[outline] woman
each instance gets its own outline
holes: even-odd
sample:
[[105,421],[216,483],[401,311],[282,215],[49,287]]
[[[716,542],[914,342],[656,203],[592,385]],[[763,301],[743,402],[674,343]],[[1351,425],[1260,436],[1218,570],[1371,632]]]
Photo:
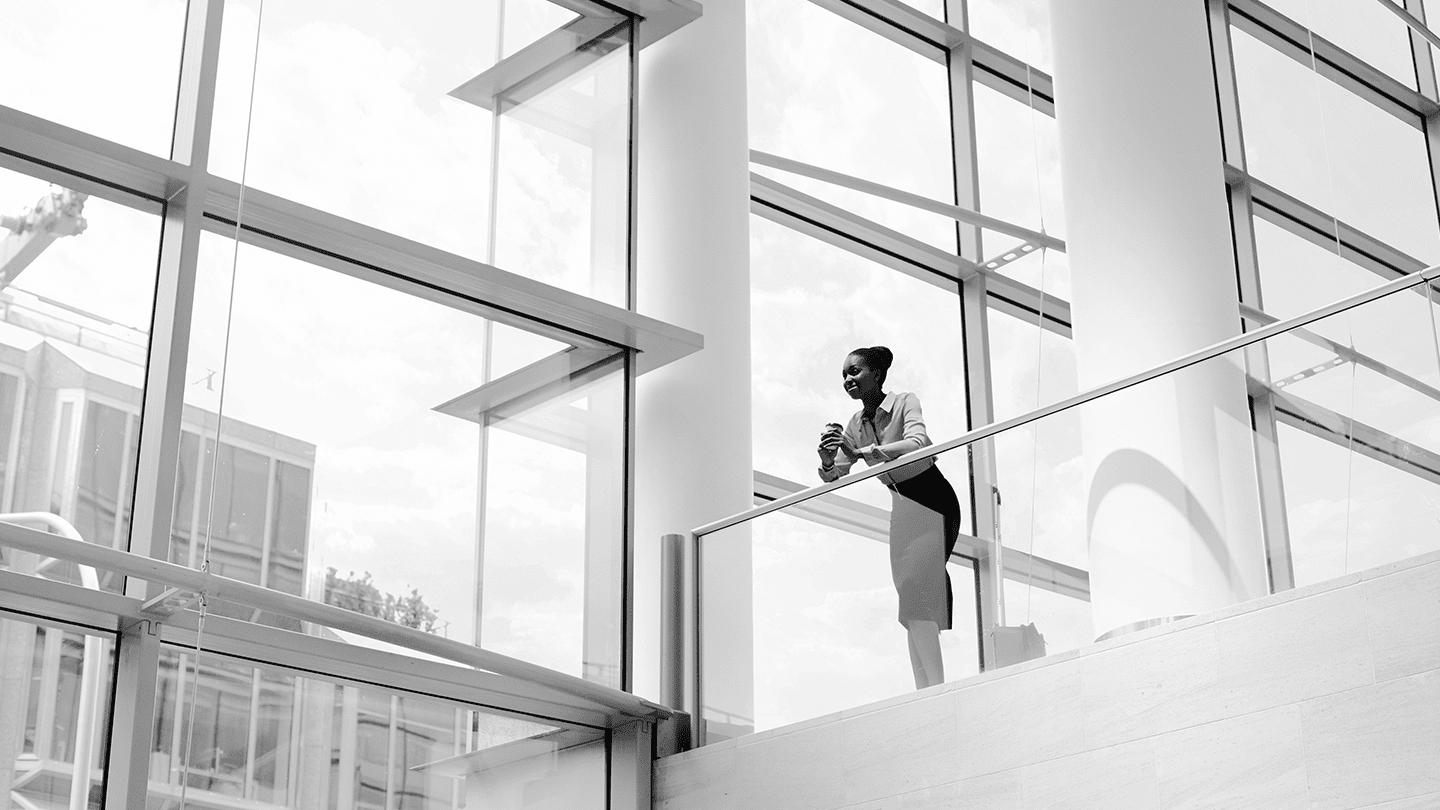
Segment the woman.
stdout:
[[[877,477],[893,492],[889,540],[892,577],[899,596],[898,620],[907,630],[911,660],[917,690],[944,682],[939,632],[951,627],[953,597],[945,565],[958,537],[961,510],[954,490],[930,457]],[[889,349],[879,346],[853,350],[844,361],[841,374],[845,391],[864,406],[843,426],[831,422],[822,433],[818,448],[821,479],[830,482],[848,473],[857,458],[875,466],[930,445],[918,399],[913,393],[883,392],[883,385],[894,356]]]

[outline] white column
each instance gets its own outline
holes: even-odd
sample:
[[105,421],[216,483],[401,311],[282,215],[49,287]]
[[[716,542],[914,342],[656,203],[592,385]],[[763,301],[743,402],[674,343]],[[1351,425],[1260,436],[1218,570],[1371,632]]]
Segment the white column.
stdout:
[[[744,0],[706,0],[702,17],[640,53],[637,308],[644,314],[703,334],[705,345],[702,351],[640,378],[637,401],[635,683],[637,693],[658,698],[659,552],[661,535],[681,532],[750,507],[752,498],[749,230],[749,203]],[[725,617],[727,623],[706,633],[710,650],[722,647],[732,678],[707,683],[707,703],[736,711],[752,702],[751,575],[749,541],[727,531],[722,556],[707,552],[706,563],[732,585],[722,594],[709,594],[707,615]]]
[[[1177,0],[1051,0],[1057,107],[1073,291],[1074,338],[1081,389],[1103,383],[1239,333],[1238,296],[1222,168],[1221,141],[1204,3]],[[1092,600],[1097,635],[1145,622],[1201,613],[1265,594],[1266,581],[1248,408],[1240,365],[1217,360],[1082,408]]]

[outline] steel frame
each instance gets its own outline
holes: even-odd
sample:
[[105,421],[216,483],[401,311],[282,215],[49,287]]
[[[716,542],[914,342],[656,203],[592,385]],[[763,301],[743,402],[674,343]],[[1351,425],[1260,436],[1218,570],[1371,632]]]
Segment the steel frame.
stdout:
[[[82,544],[71,552],[117,554],[111,569],[129,572],[124,595],[98,592],[0,570],[0,610],[40,623],[118,639],[105,798],[110,807],[141,807],[147,800],[158,664],[163,645],[194,645],[197,617],[191,612],[146,612],[146,604],[162,605],[177,584],[196,572],[168,562],[192,310],[201,233],[209,231],[557,339],[587,352],[624,355],[626,436],[633,418],[633,377],[695,352],[704,344],[700,335],[645,317],[629,309],[603,303],[214,176],[209,172],[209,152],[225,0],[187,0],[174,132],[169,157],[153,155],[0,105],[0,166],[162,217],[156,295],[147,359],[129,553]],[[205,650],[297,672],[443,698],[501,713],[523,714],[574,726],[624,729],[611,740],[611,802],[614,807],[647,807],[652,727],[670,722],[675,713],[632,696],[525,664],[507,675],[476,671],[492,653],[456,642],[461,665],[421,660],[212,616],[205,627]],[[694,0],[606,0],[610,6],[635,19],[637,48],[654,42],[701,16]],[[628,512],[633,506],[631,461],[627,466],[625,554],[631,553]],[[445,639],[405,638],[403,633],[391,641],[418,650]],[[313,602],[271,606],[282,612],[326,607]],[[384,637],[397,627],[358,627],[356,631]],[[0,534],[14,539],[28,530],[4,525]],[[43,545],[58,538],[32,531],[28,539]],[[626,614],[623,643],[629,651],[631,623]],[[335,617],[340,625],[363,616]],[[634,122],[633,72],[630,119]]]

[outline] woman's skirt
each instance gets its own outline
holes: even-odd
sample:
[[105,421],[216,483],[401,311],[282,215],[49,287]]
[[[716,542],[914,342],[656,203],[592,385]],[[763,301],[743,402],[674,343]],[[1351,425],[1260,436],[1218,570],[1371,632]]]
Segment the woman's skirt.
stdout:
[[935,621],[942,631],[952,628],[953,594],[946,565],[958,539],[961,513],[957,497],[953,488],[936,466],[932,466],[923,473],[889,486],[892,492],[890,535],[890,557],[893,580],[899,596],[898,620],[903,626],[912,621]]

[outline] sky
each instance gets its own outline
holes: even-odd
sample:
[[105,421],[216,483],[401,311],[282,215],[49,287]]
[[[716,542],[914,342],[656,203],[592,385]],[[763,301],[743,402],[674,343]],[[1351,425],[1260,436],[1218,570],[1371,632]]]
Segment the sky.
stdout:
[[[189,401],[224,414],[316,445],[310,564],[372,574],[383,591],[419,589],[447,623],[445,633],[569,672],[580,672],[584,596],[585,458],[511,430],[491,431],[489,513],[478,521],[480,430],[431,409],[484,381],[486,323],[474,315],[207,234],[203,240],[190,379],[220,370],[216,391],[191,386]],[[589,214],[612,203],[592,171],[617,159],[611,137],[600,159],[529,124],[545,101],[506,120],[499,141],[500,176],[491,178],[492,115],[446,93],[571,17],[547,0],[509,0],[502,38],[488,3],[450,2],[409,7],[379,0],[275,0],[227,2],[210,169],[217,174],[475,260],[616,303],[624,298],[605,256],[623,232]],[[897,353],[890,387],[919,393],[936,442],[966,430],[959,308],[954,292],[885,268],[756,216],[750,225],[756,468],[807,485],[815,482],[815,429],[852,412],[836,373],[850,348],[885,343]],[[750,146],[953,204],[945,68],[804,0],[749,2]],[[756,720],[768,726],[907,690],[911,683],[883,546],[782,514],[755,525]],[[1238,31],[1234,43],[1249,167],[1255,175],[1426,261],[1440,260],[1440,234],[1422,134]],[[9,4],[0,57],[6,75],[30,75],[43,64],[46,81],[7,83],[0,103],[157,155],[168,155],[185,8],[181,0],[84,1],[85,13],[57,15],[45,4]],[[1432,485],[1288,427],[1279,436],[1298,579],[1307,583],[1415,553],[1440,523],[1440,496]],[[97,196],[86,204],[86,234],[56,242],[18,285],[142,330],[151,321],[159,217]],[[1086,568],[1079,415],[1072,411],[997,438],[1004,543]],[[981,211],[1064,238],[1056,121],[982,85],[976,92]],[[1070,341],[1001,313],[990,316],[996,418],[1009,417],[1077,392]],[[1263,221],[1256,230],[1266,311],[1284,318],[1376,284],[1379,278]],[[1370,371],[1341,367],[1297,384],[1293,392],[1430,448],[1439,440],[1432,401]],[[1440,388],[1431,311],[1410,293],[1314,328]],[[1406,82],[1395,19],[1365,0],[1277,0],[1273,5]],[[1046,72],[1053,70],[1046,0],[971,0],[975,35]],[[954,230],[945,218],[773,170],[758,171],[944,249],[954,249]],[[1013,581],[1006,587],[1010,623],[1035,621],[1055,651],[1086,643],[1094,634],[1084,605]],[[623,99],[607,91],[625,71],[615,56],[566,89],[594,101],[589,124],[613,136]],[[1059,298],[1071,295],[1065,254],[1046,250],[1002,271]],[[496,326],[492,377],[563,347],[555,341]],[[16,213],[46,193],[44,181],[0,171],[0,212]],[[973,621],[944,637],[951,678],[975,671]],[[1276,367],[1304,369],[1317,351],[1293,339],[1273,345]],[[561,400],[597,412],[616,394],[604,385]],[[886,508],[889,494],[868,481],[844,494]],[[940,465],[958,489],[965,484],[965,460],[952,452]],[[1012,248],[1016,240],[987,232],[986,257]],[[490,185],[496,184],[497,244],[489,240]],[[486,533],[484,579],[477,580],[476,538]],[[596,453],[591,469],[616,471],[618,458]],[[940,0],[916,0],[921,11],[941,15]]]

